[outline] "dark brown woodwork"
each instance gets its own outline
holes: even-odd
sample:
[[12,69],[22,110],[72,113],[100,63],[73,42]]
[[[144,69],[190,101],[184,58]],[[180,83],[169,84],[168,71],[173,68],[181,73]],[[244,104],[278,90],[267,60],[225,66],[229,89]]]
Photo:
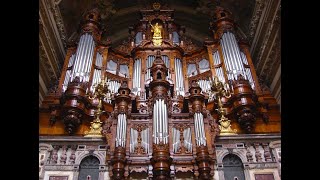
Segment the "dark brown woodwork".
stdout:
[[235,114],[237,120],[243,130],[248,133],[252,132],[255,121],[258,114],[257,109],[257,97],[251,87],[248,80],[244,79],[243,75],[239,75],[237,81],[236,79],[233,83],[233,87],[234,93],[231,99],[229,100],[232,102],[233,106],[233,110]]
[[160,144],[153,144],[153,152],[152,157],[150,160],[151,163],[153,167],[153,178],[151,179],[160,180],[166,180],[170,179],[170,166],[172,162],[172,158],[170,156],[169,149],[169,145],[167,144],[163,144],[163,142],[158,143]]
[[[131,91],[128,87],[127,81],[124,81],[118,90],[118,94],[115,97],[115,106],[113,114],[116,118],[118,114],[125,114],[130,116],[131,108],[131,99],[129,95]],[[113,159],[111,161],[113,168],[112,170],[113,174],[112,179],[117,180],[119,180],[124,179],[125,173],[126,153],[125,154],[126,150],[125,147],[117,146],[119,147],[115,147]]]
[[212,23],[210,28],[215,32],[214,34],[214,38],[216,39],[220,39],[224,32],[229,30],[230,31],[234,31],[234,21],[232,15],[232,13],[228,10],[221,7],[217,6],[214,11],[214,15]]
[[[203,145],[196,147],[196,162],[198,166],[199,175],[199,179],[205,179],[203,180],[210,179],[211,177],[211,167],[213,164],[212,158],[209,156],[208,147]],[[207,114],[206,112],[206,108],[204,103],[205,97],[202,93],[201,95],[201,89],[196,81],[193,81],[190,88],[189,89],[190,96],[189,97],[189,102],[192,104],[189,107],[190,115],[192,115],[195,113],[202,113],[205,118]]]
[[211,170],[212,159],[211,158],[209,155],[208,148],[207,146],[201,145],[202,146],[197,146],[196,153],[196,162],[198,166],[199,175],[199,179],[203,180],[207,180],[211,179],[212,175],[210,174]]
[[189,88],[189,92],[190,94],[188,98],[190,103],[189,106],[189,111],[191,115],[192,115],[197,112],[202,113],[205,115],[206,114],[206,110],[205,106],[204,101],[206,98],[206,96],[205,95],[201,93],[201,89],[197,82],[196,81],[192,81],[191,83],[191,87]]
[[81,34],[86,33],[92,33],[95,42],[100,42],[102,32],[101,29],[101,19],[99,10],[96,8],[88,11],[84,14],[81,22],[80,23],[80,30],[79,30]]
[[[157,53],[154,61],[151,68],[150,69],[152,78],[154,79],[150,82],[150,89],[152,93],[149,103],[150,101],[153,105],[156,100],[159,99],[164,99],[165,103],[170,104],[168,103],[170,98],[168,95],[170,84],[166,79],[166,77],[168,73],[168,69],[164,63],[164,62],[161,57],[160,51],[157,51]],[[153,167],[153,179],[161,180],[165,180],[170,179],[170,166],[172,162],[172,158],[170,157],[169,146],[168,144],[164,144],[162,141],[158,144],[153,144],[153,152],[152,157],[150,160]],[[166,107],[170,108],[170,106]]]
[[85,89],[87,88],[87,84],[85,83],[80,82],[79,77],[75,77],[75,79],[71,82],[69,84],[67,89],[60,99],[60,102],[62,107],[61,114],[61,118],[65,124],[65,128],[69,135],[73,134],[77,128],[82,122],[82,118],[84,113],[83,111],[87,105],[88,101],[86,97]]
[[126,158],[125,148],[120,146],[118,147],[116,147],[114,151],[114,156],[111,161],[112,169],[112,174],[113,172],[112,179],[115,180],[122,180],[126,178],[124,178],[125,168]]

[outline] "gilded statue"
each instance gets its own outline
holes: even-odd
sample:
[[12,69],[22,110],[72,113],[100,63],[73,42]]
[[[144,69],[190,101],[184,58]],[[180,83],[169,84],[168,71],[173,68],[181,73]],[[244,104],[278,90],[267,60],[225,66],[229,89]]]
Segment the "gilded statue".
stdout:
[[151,32],[153,32],[153,38],[152,40],[154,45],[156,46],[160,46],[162,43],[161,27],[157,22],[154,26],[150,23],[151,27],[152,27]]

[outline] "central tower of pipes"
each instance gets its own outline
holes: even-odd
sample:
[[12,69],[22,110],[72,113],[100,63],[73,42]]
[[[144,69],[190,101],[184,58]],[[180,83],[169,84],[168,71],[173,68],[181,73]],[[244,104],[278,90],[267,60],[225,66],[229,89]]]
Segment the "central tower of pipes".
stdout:
[[168,105],[169,99],[168,92],[170,87],[170,83],[166,79],[168,73],[168,69],[165,64],[160,55],[160,51],[157,51],[156,57],[150,69],[153,80],[150,83],[150,89],[152,93],[150,100],[153,105],[153,115],[152,113],[153,121],[153,152],[151,160],[151,163],[153,167],[153,179],[170,179],[170,167],[172,160],[171,156],[170,158],[168,139]]

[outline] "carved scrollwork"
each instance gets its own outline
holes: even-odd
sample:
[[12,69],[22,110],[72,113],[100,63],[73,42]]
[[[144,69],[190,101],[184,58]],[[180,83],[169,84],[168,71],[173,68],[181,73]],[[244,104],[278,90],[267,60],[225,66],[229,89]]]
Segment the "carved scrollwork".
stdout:
[[148,106],[146,106],[142,104],[140,104],[140,106],[139,113],[142,114],[147,114],[148,112]]

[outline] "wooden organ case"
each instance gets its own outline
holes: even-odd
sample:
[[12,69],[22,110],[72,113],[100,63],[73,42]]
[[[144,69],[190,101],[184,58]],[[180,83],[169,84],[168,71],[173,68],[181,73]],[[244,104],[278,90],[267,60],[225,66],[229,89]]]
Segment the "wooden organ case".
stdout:
[[[62,73],[57,91],[48,95],[43,103],[40,113],[40,135],[64,135],[83,136],[84,132],[88,130],[98,106],[98,100],[90,97],[98,83],[106,80],[112,98],[103,100],[100,118],[103,123],[102,130],[103,138],[108,146],[108,154],[106,160],[110,168],[109,172],[112,179],[124,179],[135,176],[153,179],[170,179],[180,175],[192,178],[207,179],[212,179],[214,174],[215,156],[215,139],[220,136],[219,122],[220,114],[217,110],[220,102],[225,111],[225,115],[231,122],[231,126],[239,134],[247,133],[251,134],[280,132],[280,114],[274,98],[268,92],[261,89],[251,58],[248,44],[243,40],[239,40],[236,36],[234,24],[231,13],[221,7],[217,7],[210,28],[213,33],[213,41],[205,41],[203,46],[194,45],[185,35],[185,28],[174,21],[173,15],[174,11],[170,9],[162,9],[159,4],[154,4],[153,8],[140,11],[142,17],[138,23],[129,28],[129,36],[128,41],[116,47],[101,41],[102,29],[98,10],[94,9],[85,13],[80,27],[80,35],[77,41],[69,44]],[[223,83],[225,89],[229,91],[229,96],[223,96],[219,102],[214,95],[213,81],[214,77]]]

